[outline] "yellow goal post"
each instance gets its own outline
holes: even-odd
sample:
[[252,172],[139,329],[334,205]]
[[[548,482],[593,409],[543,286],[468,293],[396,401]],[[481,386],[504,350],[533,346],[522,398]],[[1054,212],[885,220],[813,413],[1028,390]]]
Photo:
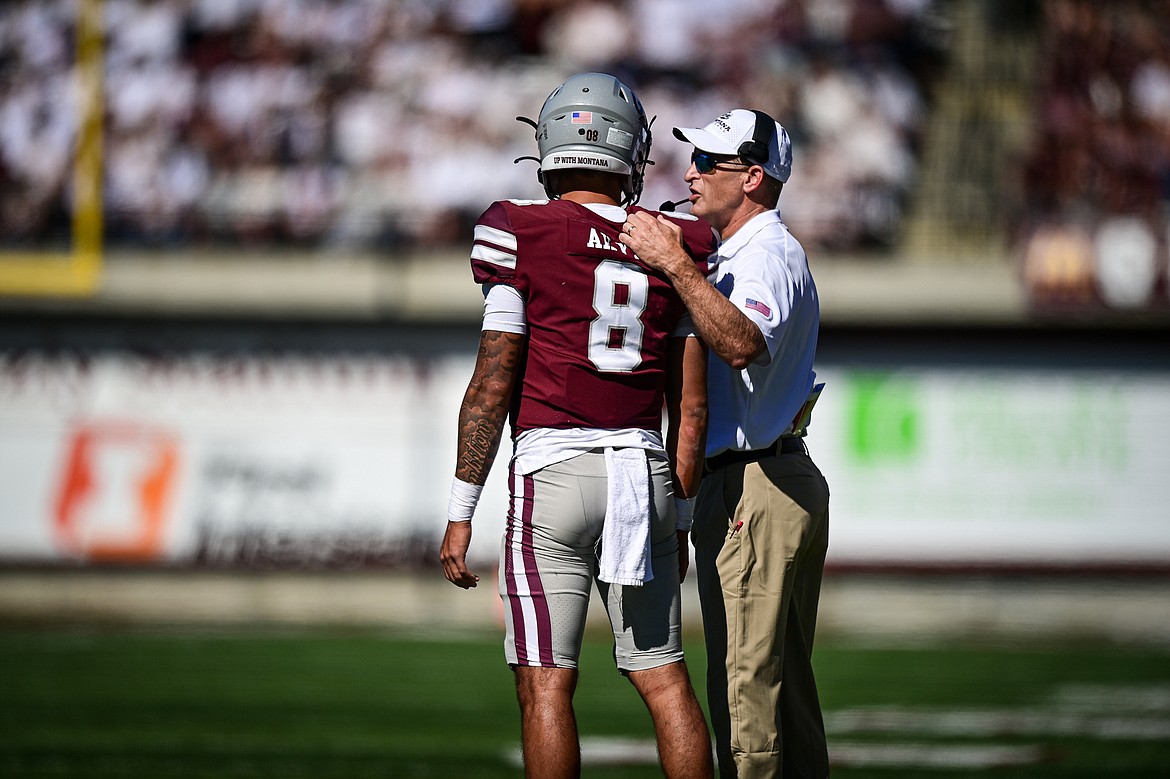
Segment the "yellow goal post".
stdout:
[[76,27],[76,68],[81,87],[72,179],[74,207],[71,228],[71,249],[67,252],[0,252],[0,295],[88,296],[97,290],[101,277],[103,263],[102,138],[104,105],[103,82],[104,64],[102,18],[102,0],[81,0],[78,5],[78,17]]

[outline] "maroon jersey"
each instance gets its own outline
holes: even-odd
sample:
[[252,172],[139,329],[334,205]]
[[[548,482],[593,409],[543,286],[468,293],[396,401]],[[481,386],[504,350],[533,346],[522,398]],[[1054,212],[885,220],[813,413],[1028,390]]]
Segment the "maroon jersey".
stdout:
[[[476,225],[471,264],[476,283],[504,283],[517,289],[526,303],[528,334],[526,358],[510,410],[514,437],[531,428],[661,429],[667,344],[686,309],[664,275],[648,267],[617,239],[622,226],[571,200],[495,202],[485,211]],[[668,214],[681,226],[687,250],[704,274],[717,240],[707,224],[686,215]],[[625,209],[631,213],[644,209],[634,206]]]

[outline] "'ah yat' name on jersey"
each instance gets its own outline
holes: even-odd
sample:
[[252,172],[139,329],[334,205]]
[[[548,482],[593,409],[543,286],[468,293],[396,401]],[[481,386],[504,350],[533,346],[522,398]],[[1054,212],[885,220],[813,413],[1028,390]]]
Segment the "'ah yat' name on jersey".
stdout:
[[619,242],[612,242],[607,234],[591,227],[588,240],[586,244],[586,248],[594,248],[601,249],[605,251],[619,252],[625,256],[628,252],[628,247],[623,243]]

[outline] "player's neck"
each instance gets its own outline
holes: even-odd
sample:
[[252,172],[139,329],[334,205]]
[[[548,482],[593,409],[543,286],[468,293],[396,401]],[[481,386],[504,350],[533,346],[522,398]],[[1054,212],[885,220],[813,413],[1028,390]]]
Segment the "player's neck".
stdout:
[[596,203],[600,203],[610,205],[618,205],[618,201],[609,195],[589,190],[575,190],[560,194],[560,199],[574,202],[582,205]]

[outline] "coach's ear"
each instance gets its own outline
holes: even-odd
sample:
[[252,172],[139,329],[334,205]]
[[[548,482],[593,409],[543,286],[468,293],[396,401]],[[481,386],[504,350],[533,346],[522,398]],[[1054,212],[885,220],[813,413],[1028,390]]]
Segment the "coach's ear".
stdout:
[[743,190],[746,194],[750,195],[758,190],[764,183],[766,175],[762,166],[753,164],[746,172],[743,186]]
[[779,198],[780,191],[783,185],[778,181],[768,176],[760,165],[752,165],[748,170],[744,180],[743,189],[745,196],[753,202],[768,208],[775,208]]

